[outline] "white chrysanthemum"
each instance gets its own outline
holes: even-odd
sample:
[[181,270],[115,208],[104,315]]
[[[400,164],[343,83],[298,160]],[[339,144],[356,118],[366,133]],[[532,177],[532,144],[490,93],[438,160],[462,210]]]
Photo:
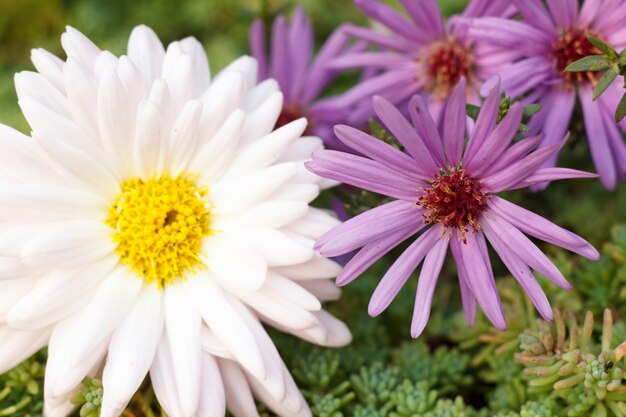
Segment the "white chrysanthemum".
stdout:
[[282,96],[273,80],[256,84],[256,62],[247,56],[239,59],[211,80],[204,50],[193,37],[168,45],[167,52],[149,27],[137,27],[130,36],[127,56],[118,57],[99,49],[83,35],[70,27],[61,39],[68,57],[66,62],[40,49],[31,55],[38,72],[22,72],[15,77],[19,103],[32,129],[32,139],[0,124],[0,372],[4,372],[47,344],[50,348],[45,380],[45,410],[47,417],[64,416],[72,409],[68,400],[86,376],[102,376],[104,387],[102,417],[118,417],[148,372],[161,405],[170,417],[224,416],[226,406],[235,416],[257,416],[253,396],[284,416],[307,416],[311,413],[260,321],[320,345],[339,346],[351,340],[347,327],[321,309],[320,301],[337,298],[338,290],[328,279],[338,274],[339,266],[313,252],[313,241],[337,223],[324,212],[307,206],[319,193],[320,179],[304,169],[304,160],[323,145],[317,137],[300,137],[306,126],[304,118],[272,131],[281,110]]

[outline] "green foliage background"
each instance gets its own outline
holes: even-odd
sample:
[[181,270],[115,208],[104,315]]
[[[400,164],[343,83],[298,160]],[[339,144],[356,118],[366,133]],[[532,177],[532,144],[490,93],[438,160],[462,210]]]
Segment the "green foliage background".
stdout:
[[[541,245],[576,287],[569,293],[542,279],[542,284],[553,304],[572,313],[565,318],[567,348],[555,349],[561,327],[542,323],[519,286],[508,275],[495,256],[493,260],[510,328],[505,333],[494,330],[480,313],[474,328],[467,328],[462,316],[454,265],[447,263],[438,285],[433,311],[426,332],[417,342],[410,339],[409,328],[417,276],[413,277],[388,311],[375,319],[367,317],[367,304],[372,291],[400,249],[386,257],[345,290],[342,299],[328,308],[349,324],[354,334],[354,344],[338,350],[319,349],[277,332],[271,332],[285,360],[317,416],[326,417],[464,417],[487,416],[533,417],[568,416],[626,416],[626,398],[621,376],[626,365],[617,348],[626,338],[626,228],[618,226],[626,223],[626,186],[609,193],[596,180],[575,180],[552,184],[545,192],[534,194],[524,191],[511,193],[506,197],[589,239],[603,254],[603,260],[594,264],[548,245]],[[247,50],[247,29],[257,15],[269,22],[278,12],[289,12],[293,3],[281,0],[0,0],[0,121],[27,132],[28,127],[18,108],[12,79],[14,72],[33,69],[28,57],[31,48],[42,47],[62,56],[59,39],[67,23],[79,29],[101,46],[118,54],[124,53],[131,27],[143,23],[153,27],[165,43],[190,35],[197,37],[206,47],[214,73]],[[43,351],[16,369],[0,377],[0,416],[42,416]],[[318,43],[342,22],[367,23],[349,0],[303,0],[306,10],[314,19]],[[579,112],[571,126],[572,136],[559,161],[562,166],[593,170]],[[131,403],[126,415],[153,417],[161,414],[147,382]],[[84,417],[97,415],[101,389],[97,381],[89,381],[76,399]],[[579,343],[586,312],[591,311],[596,317],[593,336],[583,350]],[[600,337],[608,331],[599,324],[607,307],[615,321],[609,342]],[[351,199],[348,211],[358,211],[371,206],[371,195]],[[446,15],[463,8],[465,0],[440,0]],[[336,89],[348,87],[352,79],[343,79]],[[260,404],[261,416],[273,415]]]

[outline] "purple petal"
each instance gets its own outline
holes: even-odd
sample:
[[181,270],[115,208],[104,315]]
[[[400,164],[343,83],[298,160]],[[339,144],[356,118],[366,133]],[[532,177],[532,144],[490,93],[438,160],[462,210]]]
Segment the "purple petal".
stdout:
[[265,28],[263,23],[259,18],[252,23],[249,34],[249,43],[252,56],[258,61],[258,80],[265,80],[269,76],[268,72],[267,57],[265,49]]
[[423,222],[417,222],[412,225],[408,224],[405,228],[392,232],[378,240],[368,243],[347,263],[341,272],[337,277],[336,282],[337,286],[344,286],[351,282],[383,256],[406,239],[419,231],[426,226]]
[[306,81],[307,85],[301,98],[301,102],[307,103],[317,96],[324,89],[338,72],[328,70],[328,62],[336,57],[344,48],[348,40],[348,38],[342,26],[331,34],[318,52],[317,56],[313,61],[309,70]]
[[476,298],[473,293],[469,284],[469,280],[467,274],[460,245],[462,245],[461,241],[454,235],[450,242],[450,249],[456,264],[458,274],[458,278],[461,291],[461,295],[464,312],[468,326],[472,326],[474,325],[476,310]]
[[574,25],[576,18],[578,7],[578,0],[547,0],[547,4],[551,14],[559,26],[560,28],[569,29]]
[[446,166],[445,158],[443,150],[443,143],[436,125],[426,105],[421,97],[416,95],[411,100],[409,106],[409,112],[414,125],[417,132],[427,146],[430,153],[438,166],[442,167]]
[[396,67],[399,65],[406,64],[409,60],[404,56],[391,52],[360,52],[358,53],[346,54],[334,59],[328,63],[328,67],[334,69],[340,69],[363,68],[368,67],[381,68]]
[[387,90],[400,85],[404,85],[409,87],[416,83],[413,69],[401,67],[386,72],[366,80],[357,85],[339,97],[337,101],[346,106],[351,106],[363,99],[370,99],[372,96],[383,93]]
[[424,223],[421,210],[414,204],[400,200],[384,204],[361,214],[345,222],[326,233],[317,240],[314,248],[326,257],[340,255],[387,237],[395,232],[408,229],[413,230]]
[[416,339],[423,331],[429,318],[435,286],[444,262],[448,246],[449,237],[441,237],[435,244],[426,256],[420,274],[417,287],[413,316],[411,324],[411,336]]
[[288,43],[291,72],[291,84],[290,95],[286,97],[289,102],[298,102],[301,98],[303,89],[306,89],[308,84],[305,80],[306,72],[310,65],[310,60],[313,53],[314,35],[311,21],[306,17],[303,6],[299,5],[295,10],[289,29],[289,34]]
[[364,13],[388,28],[397,34],[407,39],[417,42],[421,42],[425,39],[423,37],[414,25],[409,22],[404,16],[392,8],[373,0],[355,0],[355,5],[364,12]]
[[410,155],[414,158],[420,171],[430,177],[434,177],[439,170],[433,158],[421,137],[400,112],[400,111],[385,99],[377,95],[373,99],[373,105],[376,113],[385,126],[397,139],[405,148]]
[[272,58],[270,64],[272,77],[276,79],[280,86],[283,93],[288,96],[290,92],[290,69],[288,53],[287,34],[287,22],[283,15],[276,17],[272,28],[271,47]]
[[489,203],[490,209],[496,214],[523,232],[543,241],[559,246],[589,259],[596,260],[600,259],[600,255],[596,249],[584,239],[569,231],[528,210],[496,196],[491,196]]
[[482,146],[496,125],[500,100],[500,94],[499,81],[497,84],[491,89],[482,106],[475,124],[470,136],[467,147],[464,154],[464,160],[470,160],[474,158],[476,153]]
[[480,224],[487,223],[493,234],[496,234],[505,245],[528,265],[535,270],[545,276],[557,285],[565,289],[572,289],[571,285],[564,277],[558,269],[539,248],[518,229],[502,217],[492,211],[486,210],[480,218]]
[[384,142],[350,126],[342,125],[336,125],[334,131],[337,136],[342,142],[363,155],[368,157],[385,165],[397,167],[412,177],[417,181],[428,178],[420,174],[414,160],[409,156]]
[[406,40],[388,35],[372,29],[364,28],[350,24],[346,24],[343,28],[345,34],[385,48],[388,48],[399,51],[408,52],[414,49],[414,45]]
[[512,164],[507,168],[502,170],[495,174],[483,179],[482,183],[484,190],[489,192],[494,193],[510,189],[517,184],[532,174],[552,156],[560,150],[570,136],[566,136],[561,142],[547,147],[538,149],[520,160]]
[[[445,34],[443,27],[443,20],[438,8],[428,7],[425,5],[426,1],[404,0],[400,0],[400,2],[416,25],[418,27],[424,29],[424,35],[426,39],[434,39],[443,38]],[[431,12],[436,9],[436,14]]]
[[513,163],[526,156],[530,152],[536,148],[543,139],[545,135],[541,134],[534,137],[524,139],[514,144],[504,152],[498,160],[486,170],[483,176],[487,177],[495,174],[508,167]]
[[[461,243],[459,246],[462,256],[464,267],[467,273],[467,281],[480,306],[488,318],[497,329],[506,330],[506,324],[500,298],[495,284],[495,280],[486,248],[485,238],[482,232],[475,232],[471,231],[465,234],[466,243]],[[452,240],[456,240],[453,236]]]
[[466,126],[466,104],[465,100],[466,88],[466,82],[464,77],[462,77],[448,100],[445,111],[445,128],[443,134],[444,147],[448,162],[452,166],[457,166],[460,162],[463,151]]
[[337,151],[325,150],[314,152],[312,156],[313,160],[305,165],[308,169],[323,177],[339,181],[374,192],[414,202],[418,196],[418,184],[410,176],[398,171],[393,167],[389,167],[373,160]]
[[489,0],[471,0],[464,10],[462,16],[467,17],[499,16],[508,16],[511,12],[512,6],[509,1]]
[[583,171],[565,168],[540,168],[531,175],[519,183],[515,185],[510,189],[531,187],[532,185],[548,183],[555,180],[565,179],[588,178],[597,178],[598,174]]
[[[521,96],[530,90],[554,78],[554,65],[551,59],[542,55],[523,59],[506,68],[506,70],[499,74],[502,87],[506,94],[515,99]],[[485,91],[484,89],[490,87],[495,81],[495,79],[484,84],[481,91]]]
[[516,103],[511,108],[507,114],[503,119],[487,137],[472,157],[468,157],[464,159],[463,164],[469,174],[475,177],[479,177],[484,172],[498,159],[511,143],[518,129],[522,119],[522,104]]
[[377,286],[370,300],[368,308],[368,312],[370,316],[376,316],[386,309],[406,282],[412,273],[440,238],[440,227],[431,227],[418,238],[402,253],[389,269]]
[[615,188],[617,177],[615,162],[611,153],[611,149],[602,116],[600,106],[592,98],[592,86],[579,87],[579,96],[582,107],[584,120],[592,158],[595,166],[600,176],[602,184],[608,189],[611,190]]
[[470,19],[469,36],[476,41],[489,42],[493,46],[498,46],[504,48],[514,48],[522,53],[529,55],[538,55],[549,51],[552,43],[554,39],[547,34],[525,23],[503,18],[490,17]]
[[[585,0],[582,5],[578,18],[578,22],[584,26],[587,26],[595,17],[597,12],[602,12],[602,4],[605,0]],[[520,1],[525,1],[523,0],[517,0]]]
[[545,294],[540,285],[535,278],[527,264],[520,259],[500,238],[496,232],[491,227],[490,222],[483,222],[481,225],[487,238],[507,268],[522,287],[528,295],[535,306],[545,320],[552,320],[552,312],[550,304]]
[[[540,0],[512,0],[512,1],[517,9],[524,18],[526,22],[548,34],[557,35],[557,30],[553,21],[550,15]],[[587,0],[586,3],[590,1]]]

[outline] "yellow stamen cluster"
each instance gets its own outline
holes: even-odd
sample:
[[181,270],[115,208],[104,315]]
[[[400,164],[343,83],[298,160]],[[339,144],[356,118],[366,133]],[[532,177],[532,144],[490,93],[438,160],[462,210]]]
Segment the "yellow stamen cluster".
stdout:
[[178,278],[183,278],[185,272],[199,270],[203,265],[199,257],[203,237],[210,234],[210,215],[206,198],[208,190],[197,186],[193,178],[186,176],[171,177],[166,174],[157,179],[144,180],[133,178],[122,183],[121,190],[110,209],[107,224],[116,230],[112,238],[118,243],[117,251],[122,262],[149,283],[155,282],[159,288],[172,283]]

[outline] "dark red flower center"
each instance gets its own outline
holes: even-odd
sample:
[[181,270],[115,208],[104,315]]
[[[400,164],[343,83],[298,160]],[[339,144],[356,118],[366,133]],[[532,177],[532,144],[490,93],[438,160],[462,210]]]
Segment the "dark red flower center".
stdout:
[[276,123],[274,129],[276,129],[303,117],[307,118],[308,123],[304,135],[308,135],[312,134],[312,125],[311,121],[300,107],[295,105],[285,105],[282,110]]
[[444,226],[460,229],[462,237],[470,226],[475,232],[479,230],[478,217],[486,206],[487,195],[482,189],[479,182],[467,176],[462,168],[451,168],[448,172],[444,172],[436,176],[427,187],[423,188],[423,192],[416,203],[418,207],[424,209],[424,219],[426,223],[439,223]]
[[453,38],[438,41],[429,46],[424,61],[426,71],[426,75],[430,82],[428,86],[439,98],[445,98],[457,84],[461,77],[465,77],[469,82],[474,78],[473,71],[473,64],[474,60],[473,55],[470,49]]
[[590,55],[600,54],[601,52],[587,39],[588,31],[579,29],[569,29],[562,32],[558,40],[553,45],[552,55],[556,69],[564,80],[569,83],[589,81],[594,85],[597,81],[594,73],[590,72],[562,72],[566,67],[573,62]]

